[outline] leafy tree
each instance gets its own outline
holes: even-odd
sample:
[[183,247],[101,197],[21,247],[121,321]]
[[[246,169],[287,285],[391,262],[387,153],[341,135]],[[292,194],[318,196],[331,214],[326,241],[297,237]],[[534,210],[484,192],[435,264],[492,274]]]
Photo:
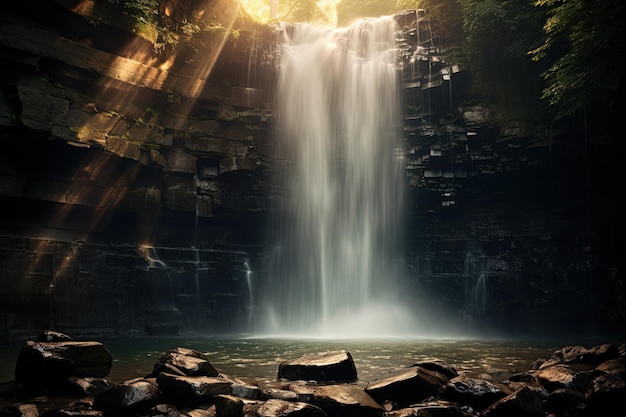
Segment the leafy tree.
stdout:
[[544,27],[545,37],[542,44],[530,52],[535,61],[548,61],[550,66],[543,74],[547,84],[542,97],[548,100],[550,104],[558,108],[558,116],[564,116],[575,112],[591,102],[602,102],[612,106],[618,98],[618,91],[623,87],[624,67],[621,62],[624,56],[624,17],[625,3],[621,0],[538,0],[534,4],[548,11]]

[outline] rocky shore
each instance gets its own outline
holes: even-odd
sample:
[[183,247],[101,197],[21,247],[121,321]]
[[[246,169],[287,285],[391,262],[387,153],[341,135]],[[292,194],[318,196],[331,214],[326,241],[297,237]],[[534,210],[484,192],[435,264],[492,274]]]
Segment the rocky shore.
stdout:
[[0,385],[0,417],[74,416],[79,417],[141,416],[184,417],[383,417],[592,417],[612,415],[621,407],[626,390],[626,344],[601,344],[593,346],[564,346],[547,359],[538,359],[528,370],[504,377],[485,373],[479,377],[459,374],[454,367],[439,361],[402,364],[363,386],[355,383],[359,377],[352,356],[349,351],[315,352],[279,363],[275,384],[270,385],[255,380],[222,373],[211,364],[203,352],[181,346],[172,347],[155,361],[152,372],[116,384],[107,379],[113,360],[108,348],[98,341],[78,341],[65,334],[53,331],[45,331],[23,346],[16,361],[15,380]]

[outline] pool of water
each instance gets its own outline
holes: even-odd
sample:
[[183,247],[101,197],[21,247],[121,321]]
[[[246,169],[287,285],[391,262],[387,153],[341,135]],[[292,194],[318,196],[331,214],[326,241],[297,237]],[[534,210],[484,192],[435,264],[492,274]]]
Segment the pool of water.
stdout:
[[[279,364],[283,361],[293,359],[309,353],[318,353],[339,350],[348,351],[353,357],[359,378],[357,384],[366,384],[399,368],[423,361],[442,361],[456,369],[459,373],[477,376],[485,372],[507,374],[528,370],[535,360],[548,358],[557,349],[569,344],[582,344],[588,348],[595,344],[566,341],[562,343],[539,341],[448,339],[437,340],[433,339],[398,338],[383,340],[342,340],[290,338],[267,338],[240,336],[234,337],[203,337],[186,335],[174,337],[143,337],[100,339],[113,355],[113,367],[107,378],[115,382],[146,375],[151,371],[156,360],[168,350],[177,347],[191,348],[205,353],[214,367],[220,372],[234,376],[254,378],[261,383],[269,384],[276,381]],[[0,382],[12,380],[16,359],[22,344],[15,342],[0,344]]]

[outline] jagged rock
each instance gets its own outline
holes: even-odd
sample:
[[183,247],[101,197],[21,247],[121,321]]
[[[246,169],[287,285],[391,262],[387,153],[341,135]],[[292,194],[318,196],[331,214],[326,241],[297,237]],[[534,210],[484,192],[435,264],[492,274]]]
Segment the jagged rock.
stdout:
[[442,374],[432,371],[427,370],[418,366],[414,366],[375,381],[367,385],[364,390],[377,401],[381,403],[385,401],[395,401],[401,408],[421,401],[428,397],[437,393],[448,380],[448,378]]
[[221,377],[231,382],[232,391],[232,395],[240,398],[252,400],[263,400],[269,398],[266,394],[255,382],[251,382],[244,380],[240,378],[236,378],[229,375],[224,374],[220,374]]
[[256,415],[259,417],[333,417],[328,415],[320,408],[314,405],[302,402],[290,402],[277,399],[270,399],[256,409]]
[[456,377],[458,373],[455,368],[444,363],[436,362],[420,362],[413,365],[424,369],[442,374],[449,379]]
[[217,415],[221,417],[239,417],[243,414],[244,402],[242,399],[235,395],[227,395],[221,394],[216,396],[215,397],[215,403]]
[[270,388],[265,390],[265,394],[271,399],[278,399],[286,401],[301,401],[298,396],[296,392],[289,390]]
[[186,404],[197,405],[210,400],[215,396],[221,394],[231,394],[232,390],[232,383],[222,378],[205,376],[181,376],[165,373],[159,373],[156,379],[157,384],[165,400],[174,404]]
[[315,388],[314,386],[298,384],[291,384],[288,389],[296,393],[297,397],[297,401],[306,402],[313,402]]
[[588,349],[582,346],[566,346],[554,352],[550,358],[539,366],[539,369],[542,369],[559,364],[584,364],[597,365],[608,360],[618,358],[620,354],[618,346],[613,344],[601,344]]
[[[537,417],[545,415],[555,416],[592,417],[610,415],[622,405],[626,389],[626,358],[619,358],[606,361],[596,366],[580,364],[559,364],[544,369],[515,374],[502,383],[466,376],[457,376],[444,383],[448,377],[441,372],[415,365],[370,384],[390,379],[393,389],[394,378],[409,385],[403,401],[411,404],[404,406],[393,400],[375,398],[359,386],[351,383],[327,385],[300,381],[280,383],[277,387],[261,389],[255,380],[222,374],[217,377],[181,375],[160,371],[155,378],[136,378],[114,386],[104,379],[68,377],[77,389],[71,394],[81,396],[81,400],[58,408],[46,415],[63,416],[106,417],[150,415],[156,417],[186,416],[191,417],[269,417],[303,416],[324,417],[478,417]],[[53,396],[37,398],[24,403],[27,407],[17,403],[0,409],[0,415],[37,417],[38,409],[48,409],[59,400]],[[171,363],[173,357],[181,356],[198,361],[206,360],[206,355],[192,349],[179,347],[170,350],[157,361],[155,368],[176,370],[179,374],[184,372]],[[420,386],[411,388],[407,380],[414,384],[415,375],[439,386],[427,399],[413,401],[411,395],[420,390]],[[447,365],[440,363],[432,369],[444,370],[449,376],[454,374]],[[198,366],[182,367],[189,372],[197,372]],[[594,348],[588,350],[598,352],[604,348]]]
[[540,417],[545,415],[545,411],[541,398],[537,392],[527,387],[525,387],[497,401],[485,409],[481,414],[485,417]]
[[279,379],[312,381],[323,382],[350,382],[358,380],[355,364],[349,352],[342,351],[323,353],[305,355],[299,358],[282,362],[279,366],[278,375]]
[[319,407],[330,417],[359,417],[380,416],[384,410],[380,404],[375,401],[372,397],[357,386],[346,384],[341,385],[332,385],[322,386],[314,390],[313,404]]
[[92,341],[29,342],[20,350],[16,363],[15,374],[16,381],[24,386],[37,387],[50,386],[71,376],[82,377],[103,377],[109,374],[112,366],[112,357],[110,352],[101,342]]
[[93,410],[103,411],[106,416],[117,416],[125,413],[146,411],[159,402],[161,398],[160,390],[154,383],[142,378],[139,378],[127,381],[95,396],[93,403]]
[[610,360],[599,365],[593,372],[597,374],[590,383],[585,394],[585,399],[589,408],[598,415],[602,415],[622,407],[623,401],[626,395],[626,359],[621,358],[619,359]]
[[88,396],[95,396],[101,393],[110,389],[114,386],[111,382],[107,380],[102,378],[82,377],[71,376],[66,380],[75,387],[76,387],[76,391]]
[[150,376],[156,376],[162,372],[190,376],[202,376],[217,377],[219,373],[208,360],[204,353],[188,348],[178,347],[168,351],[156,361]]
[[444,399],[458,402],[462,404],[466,404],[478,410],[483,410],[496,401],[505,397],[511,393],[503,385],[482,379],[465,376],[458,376],[450,380],[443,388],[440,395]]
[[74,339],[70,336],[60,332],[49,330],[44,330],[39,334],[35,340],[35,342],[49,342],[70,341]]
[[536,374],[537,379],[548,391],[552,391],[558,388],[567,388],[583,392],[589,381],[589,376],[587,372],[583,373],[569,365],[555,365],[544,369],[543,369]]

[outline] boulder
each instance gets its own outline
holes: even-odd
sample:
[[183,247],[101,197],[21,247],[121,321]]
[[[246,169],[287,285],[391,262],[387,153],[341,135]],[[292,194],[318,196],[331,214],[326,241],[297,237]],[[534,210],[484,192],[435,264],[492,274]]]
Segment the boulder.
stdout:
[[537,373],[536,377],[537,381],[549,391],[552,391],[558,388],[565,388],[572,389],[577,391],[584,392],[589,380],[589,375],[588,371],[583,372],[568,365],[556,365],[543,369]]
[[517,391],[497,401],[484,410],[481,415],[485,417],[541,417],[545,415],[545,410],[541,398],[537,392],[527,387],[523,387]]
[[426,398],[436,394],[449,379],[442,374],[432,371],[427,370],[418,366],[414,366],[394,373],[386,377],[375,381],[367,385],[364,390],[377,401],[381,403],[385,401],[392,401],[403,407],[420,402]]
[[292,402],[275,399],[270,399],[256,409],[256,416],[261,417],[333,417],[328,415],[320,408],[314,405],[302,402]]
[[82,377],[93,377],[100,378],[108,375],[112,366],[112,357],[110,352],[102,343],[94,341],[73,341],[33,342],[29,341],[20,351],[16,362],[15,373],[15,379],[19,384],[30,387],[53,387],[59,382],[71,376]]
[[160,401],[161,397],[158,386],[148,380],[141,378],[136,379],[130,380],[116,386],[95,396],[92,408],[95,410],[102,411],[107,416],[118,416],[133,413],[138,413],[145,412],[155,405]]
[[189,376],[202,376],[217,377],[219,373],[208,360],[204,353],[192,349],[181,347],[177,347],[168,351],[158,359],[153,367],[153,370],[150,376],[157,376],[160,372],[164,372]]
[[321,409],[330,417],[377,417],[381,415],[384,410],[374,399],[360,388],[356,386],[348,384],[340,385],[329,385],[317,387],[314,392],[313,404],[318,406]]
[[443,399],[468,405],[480,411],[483,410],[495,402],[505,397],[511,393],[505,386],[484,379],[465,376],[458,376],[450,380],[442,389],[440,395]]
[[232,394],[232,383],[223,378],[203,376],[182,376],[165,373],[160,373],[156,379],[157,384],[165,400],[170,403],[175,404],[197,405],[212,400],[214,396],[221,394]]
[[618,346],[613,344],[600,344],[592,347],[588,349],[582,346],[566,346],[554,352],[551,357],[540,365],[538,369],[544,369],[559,364],[580,364],[597,365],[611,359],[615,359],[620,356],[620,352]]
[[345,351],[339,351],[335,352],[330,352],[305,355],[299,358],[279,363],[278,378],[295,381],[298,380],[322,382],[352,382],[358,380],[355,364],[349,352]]

